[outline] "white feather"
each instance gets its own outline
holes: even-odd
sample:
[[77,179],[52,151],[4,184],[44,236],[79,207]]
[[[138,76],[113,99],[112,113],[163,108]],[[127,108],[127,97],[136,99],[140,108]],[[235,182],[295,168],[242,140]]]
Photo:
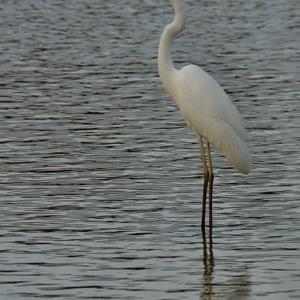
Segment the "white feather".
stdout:
[[188,65],[177,72],[175,78],[175,85],[176,91],[175,96],[175,100],[183,115],[188,125],[199,135],[205,138],[219,150],[223,154],[224,154],[236,169],[245,174],[249,173],[251,169],[251,162],[250,155],[244,140],[245,136],[244,130],[239,113],[227,95],[217,82],[208,74],[199,67],[195,65]]
[[186,19],[185,9],[181,0],[170,0],[175,12],[175,17],[174,21],[166,26],[161,36],[158,57],[158,67],[161,80],[164,86],[172,98],[174,99],[182,113],[188,125],[200,136],[205,138],[218,149],[221,153],[225,155],[235,168],[242,173],[247,174],[251,171],[251,161],[249,152],[245,143],[245,137],[244,128],[239,113],[225,92],[215,80],[198,66],[194,65],[189,65],[179,70],[174,67],[171,56],[171,44],[175,37],[183,30]]

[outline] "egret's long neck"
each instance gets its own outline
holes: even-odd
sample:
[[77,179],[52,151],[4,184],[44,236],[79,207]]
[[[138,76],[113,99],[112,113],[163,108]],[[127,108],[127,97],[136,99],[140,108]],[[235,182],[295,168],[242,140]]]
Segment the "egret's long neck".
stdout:
[[168,92],[172,97],[172,86],[174,75],[177,70],[174,66],[172,61],[171,52],[171,44],[175,37],[183,30],[186,18],[185,11],[181,0],[170,0],[173,6],[175,11],[175,18],[172,23],[166,26],[161,36],[159,45],[158,56],[158,68],[160,77],[162,82]]

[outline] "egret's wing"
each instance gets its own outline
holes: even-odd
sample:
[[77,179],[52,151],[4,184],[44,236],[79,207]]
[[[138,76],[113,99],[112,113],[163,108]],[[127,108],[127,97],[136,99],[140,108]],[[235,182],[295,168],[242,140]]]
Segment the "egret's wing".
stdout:
[[209,120],[210,125],[208,131],[204,133],[204,137],[220,151],[229,161],[237,170],[244,174],[248,174],[251,169],[251,160],[249,152],[247,147],[244,141],[240,139],[236,133],[231,126],[224,122],[219,120]]
[[224,91],[215,80],[199,67],[192,65],[185,67],[179,72],[178,83],[178,96],[177,103],[188,125],[198,134],[204,137],[217,148],[220,152],[226,156],[236,169],[243,173],[249,173],[250,169],[250,155],[244,140],[244,129],[238,112]]

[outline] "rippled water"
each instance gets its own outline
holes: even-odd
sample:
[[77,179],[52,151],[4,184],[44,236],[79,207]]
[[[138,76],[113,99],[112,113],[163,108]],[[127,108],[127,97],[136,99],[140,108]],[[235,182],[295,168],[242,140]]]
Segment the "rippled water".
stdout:
[[202,182],[197,139],[185,125],[175,105],[165,93],[157,76],[156,55],[159,37],[164,25],[171,21],[173,13],[167,1],[143,0],[118,1],[82,0],[14,1],[0,1],[0,36],[1,110],[0,145],[1,149],[0,198],[0,299],[170,299],[300,299],[300,277],[299,126],[299,19],[296,12],[297,0],[247,1],[187,1],[188,19],[186,31],[173,44],[175,64],[197,63],[212,74],[226,89],[245,119],[253,160],[253,172],[247,177],[237,174],[220,155],[214,153],[215,173],[214,208],[215,226],[213,240],[203,243],[200,226]]

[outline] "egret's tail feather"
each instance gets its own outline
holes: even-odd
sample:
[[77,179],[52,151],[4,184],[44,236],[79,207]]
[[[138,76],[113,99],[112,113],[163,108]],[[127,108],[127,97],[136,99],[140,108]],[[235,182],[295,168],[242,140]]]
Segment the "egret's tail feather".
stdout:
[[214,145],[229,161],[238,171],[244,174],[248,174],[251,170],[251,159],[250,154],[247,147],[245,143],[235,132],[231,127],[231,126],[223,122],[220,121],[211,123],[212,128],[209,129],[210,134],[208,139],[210,143]]

